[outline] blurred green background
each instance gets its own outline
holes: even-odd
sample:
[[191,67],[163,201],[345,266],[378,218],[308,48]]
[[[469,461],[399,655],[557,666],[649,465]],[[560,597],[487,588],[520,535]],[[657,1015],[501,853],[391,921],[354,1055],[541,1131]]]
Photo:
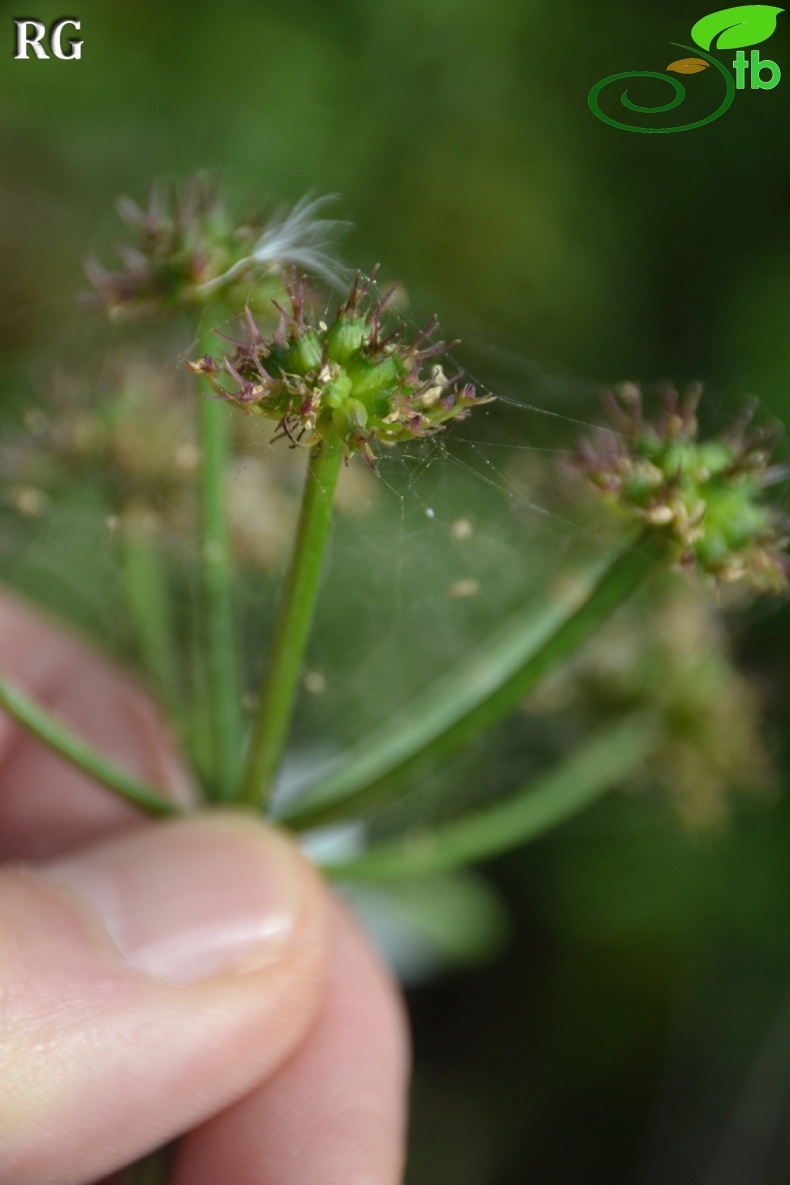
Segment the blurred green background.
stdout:
[[[579,420],[595,418],[597,387],[623,378],[705,380],[714,423],[754,393],[767,413],[790,421],[790,54],[786,16],[764,51],[789,71],[774,92],[743,92],[724,118],[698,131],[676,136],[630,136],[594,120],[585,103],[590,85],[619,69],[663,69],[704,9],[680,1],[392,0],[389,4],[224,0],[118,5],[77,0],[68,13],[82,21],[82,61],[12,61],[12,5],[0,4],[0,350],[0,389],[9,422],[48,385],[53,372],[104,348],[108,335],[74,306],[86,251],[108,252],[117,228],[110,207],[119,192],[142,196],[153,177],[220,167],[230,186],[293,202],[307,191],[340,194],[334,210],[355,223],[343,246],[348,262],[368,266],[377,260],[403,281],[417,310],[439,311],[447,334],[465,339],[457,355],[483,384],[506,396],[466,437],[474,477],[460,464],[380,498],[379,516],[339,537],[336,555],[350,555],[354,581],[335,581],[322,613],[335,644],[318,640],[314,658],[326,671],[364,650],[331,708],[308,708],[306,721],[346,739],[420,680],[420,670],[397,666],[403,637],[421,640],[443,618],[428,653],[444,661],[513,603],[534,574],[516,539],[526,511],[513,514],[507,484],[530,463],[529,447],[569,449]],[[528,850],[499,861],[489,870],[513,917],[512,943],[497,962],[414,989],[411,995],[416,1051],[411,1185],[569,1185],[777,1185],[790,1179],[790,808],[780,792],[773,806],[739,805],[727,826],[701,834],[680,825],[661,799],[614,798]],[[736,618],[736,658],[766,702],[764,737],[783,783],[790,753],[784,740],[790,651],[790,612],[776,603]],[[112,612],[111,561],[95,558],[104,520],[87,492],[74,517],[5,527],[5,577],[36,593],[35,560],[44,546],[56,549],[61,568],[90,562],[108,582],[104,613]],[[440,524],[471,515],[479,549],[462,571],[450,547],[427,558],[424,507],[436,505]],[[540,547],[573,546],[581,527],[551,500],[551,480],[540,470],[538,502],[552,511],[540,528]],[[471,572],[474,578],[498,568],[485,606],[460,601],[448,610],[439,589]],[[85,625],[92,619],[65,583],[48,596]],[[525,748],[524,737],[503,735],[496,752],[505,767]],[[386,636],[373,643],[371,589],[380,589]],[[386,689],[372,707],[364,683],[386,661]],[[45,21],[65,15],[58,5],[42,0],[26,14]],[[459,783],[478,777],[485,753],[459,769]],[[36,529],[38,543],[26,552],[22,531]],[[82,543],[62,537],[77,521]],[[379,546],[382,522],[396,543]]]

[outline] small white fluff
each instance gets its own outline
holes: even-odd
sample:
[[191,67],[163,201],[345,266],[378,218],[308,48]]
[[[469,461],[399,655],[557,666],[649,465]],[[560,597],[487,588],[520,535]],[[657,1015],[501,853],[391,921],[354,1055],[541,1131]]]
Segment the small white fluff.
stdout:
[[253,264],[258,264],[270,272],[277,272],[287,266],[294,265],[309,273],[320,276],[332,283],[341,283],[349,273],[337,258],[333,250],[335,239],[352,224],[347,221],[317,217],[317,213],[329,202],[336,200],[339,195],[326,195],[314,198],[306,194],[292,209],[282,207],[273,214],[249,255],[240,260],[224,273],[201,286],[199,292],[209,292],[228,283]]

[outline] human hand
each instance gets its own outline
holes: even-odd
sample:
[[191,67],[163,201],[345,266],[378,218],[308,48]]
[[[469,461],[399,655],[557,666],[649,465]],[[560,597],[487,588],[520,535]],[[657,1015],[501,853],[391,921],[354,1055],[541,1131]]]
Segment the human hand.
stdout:
[[[0,1180],[5,1185],[85,1185],[117,1170],[180,1135],[172,1185],[397,1185],[402,1170],[407,1044],[400,997],[351,920],[329,896],[317,875],[286,837],[239,813],[204,814],[168,823],[148,823],[131,807],[97,786],[0,716],[0,1137]],[[187,805],[193,790],[154,710],[121,673],[11,598],[0,600],[0,670],[110,757]]]

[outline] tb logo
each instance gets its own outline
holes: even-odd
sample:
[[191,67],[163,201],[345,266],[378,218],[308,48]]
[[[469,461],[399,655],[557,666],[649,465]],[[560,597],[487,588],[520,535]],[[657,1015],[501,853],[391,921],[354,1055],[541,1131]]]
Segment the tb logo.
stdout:
[[50,55],[42,42],[46,42],[56,58],[63,60],[77,60],[81,58],[82,40],[68,39],[64,48],[64,31],[69,27],[77,32],[80,32],[80,21],[64,18],[54,21],[49,31],[43,22],[30,19],[14,19],[16,30],[14,60],[25,60],[29,58],[28,50],[32,50],[36,58],[48,60]]

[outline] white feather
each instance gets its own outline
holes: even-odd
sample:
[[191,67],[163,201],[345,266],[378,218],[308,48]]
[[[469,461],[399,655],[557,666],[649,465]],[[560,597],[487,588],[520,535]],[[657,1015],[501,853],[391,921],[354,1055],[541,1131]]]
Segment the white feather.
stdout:
[[204,293],[226,284],[254,264],[264,267],[267,272],[277,272],[288,266],[294,265],[306,272],[319,276],[333,283],[341,283],[348,271],[339,261],[334,251],[335,239],[351,224],[341,220],[320,218],[315,215],[328,203],[336,199],[337,195],[326,195],[316,198],[306,195],[291,209],[280,208],[270,219],[250,254],[237,262],[225,272],[202,285],[199,290]]

